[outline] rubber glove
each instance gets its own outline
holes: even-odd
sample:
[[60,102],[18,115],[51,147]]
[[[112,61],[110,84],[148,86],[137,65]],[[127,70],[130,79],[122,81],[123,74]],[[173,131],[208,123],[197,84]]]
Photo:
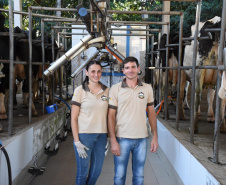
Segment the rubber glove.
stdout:
[[88,148],[79,141],[77,142],[74,141],[74,143],[77,149],[77,151],[79,155],[79,157],[86,158],[88,156],[85,150],[85,149],[88,150],[90,149]]
[[110,138],[107,138],[107,143],[105,147],[105,157],[107,155],[110,148]]

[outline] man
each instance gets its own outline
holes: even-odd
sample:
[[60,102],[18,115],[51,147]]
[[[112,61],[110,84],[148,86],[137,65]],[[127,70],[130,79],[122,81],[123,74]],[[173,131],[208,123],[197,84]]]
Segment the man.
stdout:
[[147,110],[149,119],[149,123],[151,127],[153,136],[152,138],[150,151],[153,152],[157,151],[158,145],[157,128],[155,111],[154,110],[154,106],[153,91],[151,85],[146,84],[141,82],[138,78],[138,74],[140,70],[138,60],[134,57],[126,57],[123,62],[123,73],[125,74],[126,78],[121,82],[112,86],[110,90],[109,97],[108,127],[110,136],[111,144],[111,150],[114,155],[115,172],[114,181],[114,185],[124,185],[126,180],[126,175],[128,162],[130,154],[132,152],[133,185],[143,185],[144,175],[144,166],[146,158],[147,148],[147,137],[148,135],[146,121],[146,108]]

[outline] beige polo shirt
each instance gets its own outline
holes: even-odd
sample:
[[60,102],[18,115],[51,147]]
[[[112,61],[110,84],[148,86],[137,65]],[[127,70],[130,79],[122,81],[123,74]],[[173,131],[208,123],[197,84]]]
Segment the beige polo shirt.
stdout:
[[138,78],[138,84],[135,89],[130,88],[125,82],[125,78],[121,83],[116,84],[111,87],[109,94],[109,108],[117,110],[116,117],[116,136],[124,138],[144,138],[148,136],[146,122],[147,122],[146,111],[147,106],[150,106],[154,104],[153,91],[151,85],[141,82]]
[[84,89],[82,85],[77,87],[74,91],[74,93],[71,101],[72,105],[80,106],[80,110],[78,118],[78,127],[79,133],[107,133],[107,120],[108,102],[108,98],[109,90],[106,86],[101,83],[100,82],[102,90],[96,95],[89,91],[88,84],[86,83],[84,87]]

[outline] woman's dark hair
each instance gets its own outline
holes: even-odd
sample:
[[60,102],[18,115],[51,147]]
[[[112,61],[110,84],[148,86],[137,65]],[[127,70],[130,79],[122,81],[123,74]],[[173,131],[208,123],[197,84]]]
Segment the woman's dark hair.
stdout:
[[[101,63],[97,61],[93,60],[89,62],[86,66],[86,70],[88,71],[89,67],[94,64],[99,65],[102,69]],[[89,77],[87,76],[86,75],[85,79],[82,84],[83,88],[85,88],[85,83],[89,81]]]

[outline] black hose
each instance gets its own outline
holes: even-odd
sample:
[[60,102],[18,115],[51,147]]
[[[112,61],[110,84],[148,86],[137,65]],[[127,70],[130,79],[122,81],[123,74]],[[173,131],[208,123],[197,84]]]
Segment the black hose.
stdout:
[[5,156],[7,162],[8,170],[8,177],[9,185],[12,185],[12,178],[11,169],[10,160],[7,152],[3,146],[1,145],[3,144],[0,144],[0,148],[3,152]]

